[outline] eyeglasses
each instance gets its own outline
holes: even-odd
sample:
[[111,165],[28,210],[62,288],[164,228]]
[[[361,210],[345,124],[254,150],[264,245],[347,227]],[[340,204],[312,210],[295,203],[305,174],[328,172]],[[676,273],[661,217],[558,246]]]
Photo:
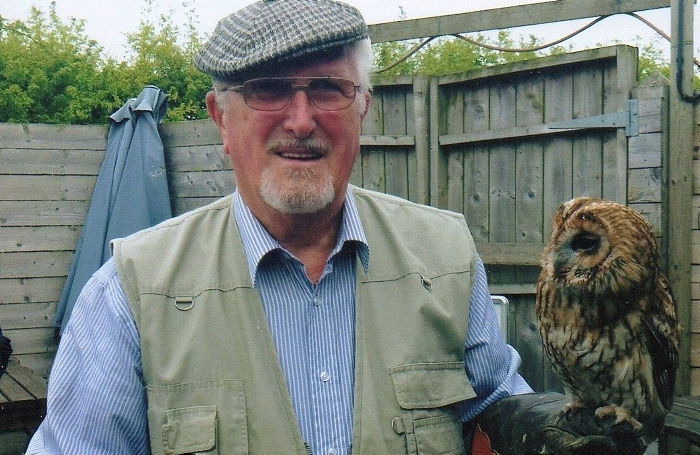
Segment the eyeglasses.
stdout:
[[353,81],[341,78],[329,77],[309,77],[287,78],[261,78],[249,80],[239,86],[228,87],[223,91],[236,91],[242,93],[246,105],[253,109],[261,111],[276,111],[281,110],[288,106],[295,92],[299,90],[304,91],[311,102],[316,107],[325,111],[334,111],[347,108],[353,103],[356,94],[360,87],[355,85]]

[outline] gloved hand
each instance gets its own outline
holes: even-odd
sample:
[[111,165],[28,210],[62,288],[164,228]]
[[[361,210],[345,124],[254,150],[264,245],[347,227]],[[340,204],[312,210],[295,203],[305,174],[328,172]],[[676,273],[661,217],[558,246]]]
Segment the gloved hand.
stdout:
[[479,417],[477,422],[483,432],[487,434],[491,442],[491,447],[501,455],[532,455],[536,454],[577,455],[642,455],[648,443],[640,430],[635,430],[626,424],[610,425],[596,421],[593,410],[578,411],[565,415],[561,412],[568,401],[564,395],[557,393],[535,394],[533,393],[508,397],[498,401],[487,408]]

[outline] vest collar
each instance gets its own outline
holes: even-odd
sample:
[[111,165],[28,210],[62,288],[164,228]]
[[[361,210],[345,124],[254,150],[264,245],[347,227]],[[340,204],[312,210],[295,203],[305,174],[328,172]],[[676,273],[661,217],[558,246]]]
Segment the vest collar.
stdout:
[[[244,201],[237,190],[233,195],[232,209],[239,228],[248,264],[251,280],[255,285],[255,279],[261,260],[269,253],[276,250],[281,250],[291,255],[288,251],[281,246],[278,241],[273,238],[253,214]],[[357,254],[366,272],[369,265],[369,248],[358,212],[355,203],[353,194],[348,188],[343,209],[343,215],[336,245],[329,256],[329,260],[343,248],[349,242],[355,244]]]

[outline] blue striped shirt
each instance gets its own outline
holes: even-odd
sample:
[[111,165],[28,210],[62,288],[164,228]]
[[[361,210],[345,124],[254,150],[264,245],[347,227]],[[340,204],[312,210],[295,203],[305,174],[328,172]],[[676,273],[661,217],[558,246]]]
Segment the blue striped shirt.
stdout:
[[[234,210],[244,244],[251,276],[262,299],[303,437],[315,454],[346,454],[350,444],[352,431],[354,332],[354,266],[356,256],[367,269],[370,253],[352,196],[348,193],[337,241],[317,285],[308,280],[303,265],[271,237],[236,194],[234,198]],[[96,273],[83,290],[62,338],[49,381],[47,415],[29,445],[27,454],[148,454],[150,450],[147,430],[146,399],[142,378],[139,336],[113,262],[111,259]],[[488,289],[483,264],[479,260],[471,299],[465,353],[466,370],[477,397],[463,404],[463,419],[468,422],[489,405],[503,396],[532,391],[517,372],[521,360],[512,347],[504,344]]]

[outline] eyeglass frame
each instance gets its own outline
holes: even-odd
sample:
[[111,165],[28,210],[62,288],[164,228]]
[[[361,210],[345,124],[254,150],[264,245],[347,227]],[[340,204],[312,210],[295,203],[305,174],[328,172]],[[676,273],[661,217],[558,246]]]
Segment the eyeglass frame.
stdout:
[[[362,87],[351,80],[338,77],[324,77],[326,76],[315,77],[311,76],[307,77],[302,76],[300,77],[267,77],[250,79],[244,82],[240,85],[230,86],[222,88],[214,88],[218,92],[232,91],[241,93],[243,97],[245,104],[252,109],[263,112],[275,112],[280,111],[288,107],[296,91],[304,91],[311,104],[320,110],[330,112],[342,110],[350,107],[356,98],[358,92],[362,91]],[[291,91],[288,95],[285,104],[278,108],[270,109],[261,109],[250,104],[248,95],[251,94],[246,92],[245,87],[249,84],[258,81],[287,81],[292,82],[290,85]],[[334,109],[328,109],[317,105],[313,96],[309,96],[309,85],[314,81],[342,81],[352,83],[353,90],[352,96],[348,96],[341,90],[341,95],[348,100],[348,104],[342,107]],[[306,84],[294,84],[293,81],[300,81],[298,80],[306,81]]]

